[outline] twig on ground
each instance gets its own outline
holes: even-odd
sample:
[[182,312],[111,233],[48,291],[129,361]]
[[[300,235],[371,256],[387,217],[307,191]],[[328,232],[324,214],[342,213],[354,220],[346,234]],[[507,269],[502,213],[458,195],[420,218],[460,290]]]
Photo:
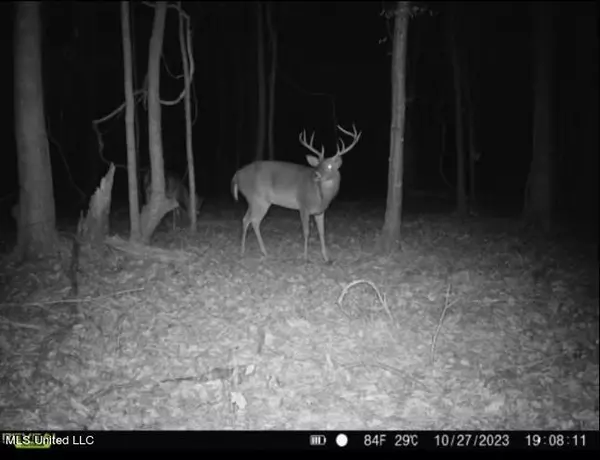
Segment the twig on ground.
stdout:
[[133,288],[135,289],[130,289],[111,293],[91,298],[66,299],[58,300],[45,301],[22,303],[0,303],[0,307],[12,307],[16,306],[27,307],[41,307],[45,305],[51,305],[67,303],[92,302],[103,299],[120,295],[125,294],[142,291],[146,288]]
[[364,283],[372,287],[376,293],[379,300],[390,319],[395,326],[395,322],[387,303],[385,296],[381,294],[377,287],[370,281],[361,279],[353,281],[344,287],[343,291],[338,298],[336,303],[342,310],[342,312],[348,316],[342,307],[343,298],[344,298],[349,289],[358,284]]
[[451,289],[451,283],[449,283],[447,287],[445,298],[445,304],[441,315],[434,335],[432,340],[431,351],[431,364],[434,364],[435,350],[437,339],[442,326],[445,315],[448,309],[454,304],[458,301],[458,298],[453,300],[452,302],[449,302],[449,298]]

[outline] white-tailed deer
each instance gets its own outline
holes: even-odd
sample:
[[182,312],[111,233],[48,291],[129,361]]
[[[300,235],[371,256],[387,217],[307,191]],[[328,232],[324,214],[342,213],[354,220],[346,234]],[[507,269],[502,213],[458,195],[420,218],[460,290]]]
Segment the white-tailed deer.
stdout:
[[[170,171],[165,171],[165,193],[166,197],[175,199],[179,203],[179,208],[175,209],[175,212],[184,211],[188,213],[191,205],[190,194],[186,186],[178,175]],[[147,170],[143,178],[143,185],[146,203],[149,203],[151,192],[151,171]],[[196,213],[198,214],[204,199],[196,194]]]
[[320,239],[322,256],[325,261],[329,261],[325,241],[324,213],[339,191],[341,177],[339,170],[342,164],[342,157],[356,145],[362,135],[353,124],[353,132],[348,131],[338,126],[341,132],[352,137],[352,143],[347,147],[342,140],[334,156],[324,159],[324,146],[318,151],[313,146],[314,132],[307,144],[305,131],[300,134],[300,143],[317,156],[306,155],[306,158],[311,167],[280,161],[256,161],[238,170],[232,178],[231,186],[234,199],[238,201],[238,189],[244,196],[248,204],[248,209],[243,219],[241,250],[242,256],[245,251],[245,241],[248,228],[252,223],[262,254],[268,256],[260,232],[260,224],[272,204],[299,211],[304,235],[304,258],[308,259],[309,217],[313,215],[316,223]]

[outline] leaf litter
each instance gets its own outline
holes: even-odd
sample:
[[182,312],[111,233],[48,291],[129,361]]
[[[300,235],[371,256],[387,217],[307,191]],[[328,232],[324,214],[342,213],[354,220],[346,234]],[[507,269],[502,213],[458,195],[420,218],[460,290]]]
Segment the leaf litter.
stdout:
[[[82,259],[78,297],[68,298],[69,241],[54,259],[35,264],[3,265],[0,313],[0,424],[16,429],[357,429],[598,429],[598,290],[591,294],[584,284],[594,282],[576,255],[547,241],[534,243],[512,223],[458,223],[450,219],[429,216],[405,222],[402,251],[389,257],[376,254],[371,243],[377,236],[369,219],[345,223],[332,212],[330,234],[336,261],[324,265],[313,250],[308,265],[301,258],[301,238],[294,240],[289,232],[263,232],[273,254],[264,259],[249,239],[246,257],[239,257],[237,222],[219,226],[219,232],[199,232],[198,237],[183,232],[162,234],[154,244],[165,250],[160,259],[114,250],[109,257]],[[172,261],[165,256],[172,250],[178,254]]]

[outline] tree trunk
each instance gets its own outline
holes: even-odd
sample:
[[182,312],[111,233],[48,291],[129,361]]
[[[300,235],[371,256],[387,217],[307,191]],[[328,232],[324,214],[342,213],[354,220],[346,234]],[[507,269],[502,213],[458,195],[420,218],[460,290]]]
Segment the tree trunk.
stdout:
[[189,176],[189,183],[190,205],[188,211],[190,222],[190,231],[195,232],[197,228],[197,211],[199,207],[197,200],[195,181],[195,170],[193,153],[192,132],[192,120],[190,91],[191,87],[190,62],[189,60],[193,52],[187,48],[192,45],[191,34],[189,27],[189,21],[186,20],[182,11],[179,14],[179,36],[184,73],[185,91],[184,99],[185,109],[186,133],[186,147]]
[[469,115],[468,116],[469,152],[468,153],[469,165],[468,174],[469,178],[468,197],[469,211],[474,212],[477,206],[476,191],[476,164],[479,159],[479,154],[477,150],[475,138],[475,132],[474,109],[472,105],[470,104],[467,110]]
[[178,206],[176,200],[166,198],[165,193],[164,164],[161,131],[161,111],[159,90],[160,86],[160,60],[163,42],[165,18],[167,6],[166,2],[157,2],[155,8],[155,15],[149,52],[148,71],[148,117],[149,145],[151,169],[151,184],[152,189],[150,201],[143,209],[141,216],[142,241],[148,244],[156,227],[164,215]]
[[411,107],[417,99],[417,85],[419,77],[418,72],[418,64],[420,55],[426,51],[426,47],[422,45],[422,40],[420,31],[416,27],[411,30],[411,47],[407,51],[406,86],[406,119],[404,133],[403,172],[403,183],[404,193],[410,193],[411,189],[418,189],[418,184],[419,148],[418,135],[414,125],[414,119],[410,117]]
[[271,47],[271,62],[269,88],[269,100],[268,123],[268,156],[269,160],[275,160],[274,142],[275,96],[276,82],[277,60],[278,39],[277,32],[274,28],[273,24],[272,15],[273,3],[269,2],[267,5],[267,21]]
[[[235,153],[233,161],[234,171],[247,161],[249,139],[254,131],[254,126],[246,121],[254,118],[252,110],[253,105],[250,100],[253,96],[254,81],[247,78],[247,74],[254,68],[255,62],[249,52],[249,44],[244,43],[233,47],[233,60],[230,67],[234,73],[233,86],[230,96],[229,114],[235,114],[226,131],[233,131],[232,147]],[[249,24],[249,15],[254,15],[254,4],[242,5],[242,22],[247,28]],[[223,182],[227,184],[227,193],[230,197],[230,187],[231,173],[227,180]],[[224,152],[224,163],[226,157]]]
[[456,169],[456,189],[457,211],[460,216],[466,216],[468,208],[467,205],[465,175],[465,162],[464,141],[463,137],[464,133],[464,126],[462,100],[462,88],[460,62],[458,52],[455,34],[456,28],[456,22],[452,11],[448,11],[446,28],[447,38],[453,71],[453,77],[455,101],[455,132],[456,154],[457,162]]
[[[209,164],[203,164],[203,170],[209,169],[214,172],[207,175],[205,170],[201,173],[208,187],[219,195],[223,193],[222,186],[229,183],[230,177],[230,168],[226,161],[227,157],[225,153],[237,148],[237,134],[228,123],[228,114],[237,112],[231,108],[232,101],[237,99],[230,86],[231,82],[218,76],[226,74],[231,75],[234,82],[238,80],[241,69],[234,67],[239,63],[239,59],[245,54],[238,49],[243,47],[245,43],[241,43],[236,47],[231,47],[229,43],[229,37],[225,37],[222,45],[221,52],[215,53],[214,62],[212,69],[213,74],[216,78],[216,87],[215,94],[219,95],[216,116],[218,121],[217,146]],[[218,27],[225,27],[222,19],[218,19]],[[229,185],[226,192],[229,193]]]
[[256,160],[260,160],[264,158],[265,131],[266,119],[266,83],[265,70],[264,47],[264,31],[263,23],[262,2],[256,2],[257,22],[257,67],[258,89],[258,115],[257,128],[256,151]]
[[[237,104],[237,115],[235,118],[235,133],[236,137],[235,141],[235,169],[239,168],[244,161],[244,151],[246,150],[248,142],[247,143],[246,137],[248,133],[246,129],[247,112],[248,110],[246,98],[248,93],[247,89],[248,85],[245,78],[243,78],[244,72],[238,72],[235,78],[235,92],[237,96],[236,101],[232,101],[231,105]],[[234,66],[242,65],[242,70],[247,70],[249,67],[243,55],[240,60]]]
[[[143,180],[141,164],[141,149],[140,144],[142,136],[140,117],[145,115],[145,111],[140,109],[136,102],[133,107],[134,115],[134,128],[135,150],[136,163],[137,167],[136,175],[138,186],[138,193],[141,193],[143,197],[146,191],[139,187],[143,185]],[[132,89],[139,88],[139,78],[137,65],[132,65]],[[131,41],[132,62],[135,62],[137,57],[135,40]],[[136,16],[135,13],[133,15],[129,15],[131,19],[131,29],[135,37],[136,31],[135,27],[136,21]]]
[[465,102],[467,117],[468,145],[468,200],[469,212],[476,212],[477,203],[476,198],[476,165],[480,158],[480,155],[477,148],[476,136],[475,111],[473,94],[473,89],[475,82],[470,81],[471,73],[468,65],[469,59],[464,59],[462,77],[465,98]]
[[129,23],[129,1],[121,1],[121,8],[122,41],[124,60],[124,87],[126,99],[126,109],[125,122],[128,170],[128,187],[130,211],[130,239],[133,241],[139,241],[141,236],[140,226],[137,167],[135,131],[135,104],[133,94],[132,69],[131,41]]
[[80,152],[81,156],[80,160],[85,167],[80,166],[80,178],[85,195],[84,207],[88,205],[88,201],[101,180],[103,165],[98,150],[97,138],[90,124],[95,115],[98,97],[97,93],[98,83],[97,70],[98,64],[96,49],[98,4],[78,2],[74,4],[78,11],[82,22],[80,46],[78,54],[83,57],[83,64],[79,69],[78,77],[82,82],[85,94],[79,101],[83,104],[82,119],[84,128],[80,135],[80,139],[82,148]]
[[15,127],[20,193],[15,215],[18,227],[17,246],[14,254],[19,257],[35,257],[53,251],[57,240],[55,210],[52,173],[45,123],[44,99],[42,79],[40,2],[17,2],[14,32],[14,95]]
[[386,253],[391,253],[399,247],[400,242],[403,181],[403,142],[406,106],[405,92],[406,74],[406,59],[410,2],[399,1],[395,13],[392,61],[392,112],[388,180],[387,203],[384,224],[380,241],[382,250]]
[[533,152],[528,181],[528,190],[526,190],[524,212],[526,220],[535,225],[540,225],[542,229],[549,231],[551,224],[552,202],[552,159],[553,155],[552,122],[552,103],[551,94],[552,82],[551,77],[552,73],[552,11],[551,6],[541,3],[534,6],[539,9],[534,16],[534,99],[533,124]]

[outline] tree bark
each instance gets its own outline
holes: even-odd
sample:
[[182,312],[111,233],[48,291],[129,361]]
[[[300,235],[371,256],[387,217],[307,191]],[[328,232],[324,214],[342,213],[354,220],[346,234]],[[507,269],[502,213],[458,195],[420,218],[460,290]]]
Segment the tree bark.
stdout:
[[455,103],[455,135],[457,166],[456,175],[456,189],[457,211],[460,216],[466,216],[468,208],[467,203],[465,176],[464,128],[462,96],[462,88],[460,62],[458,52],[455,34],[456,21],[452,11],[448,11],[446,27],[447,37],[447,41],[449,48],[453,72],[453,76]]
[[476,187],[476,164],[479,159],[479,152],[478,154],[475,138],[475,131],[474,108],[471,104],[468,108],[468,122],[469,148],[468,155],[469,163],[468,174],[469,178],[468,197],[469,211],[475,211],[477,206]]
[[256,151],[256,160],[260,160],[264,158],[265,131],[266,121],[266,83],[265,70],[264,47],[264,32],[263,21],[262,2],[256,1],[257,35],[257,67],[258,89],[258,113],[257,128]]
[[393,46],[392,57],[392,115],[390,139],[390,148],[387,199],[385,218],[380,242],[382,250],[386,253],[390,253],[397,249],[400,245],[403,180],[403,162],[404,146],[403,142],[405,123],[406,101],[405,93],[406,75],[406,60],[410,2],[399,1],[395,11]]
[[237,115],[235,118],[235,126],[234,130],[236,137],[234,142],[235,152],[235,169],[239,168],[244,161],[244,153],[247,148],[247,142],[246,138],[250,129],[246,127],[246,122],[248,118],[247,113],[251,104],[247,103],[248,93],[248,84],[243,76],[250,67],[247,62],[245,55],[241,55],[239,61],[233,66],[240,66],[242,71],[237,73],[234,83],[235,87],[236,100],[231,102],[231,106],[237,105],[234,110],[237,110]]
[[272,15],[273,3],[269,2],[267,5],[267,20],[271,49],[271,62],[269,86],[269,99],[268,122],[268,156],[269,160],[275,160],[274,141],[275,97],[277,66],[277,61],[278,39],[277,32],[274,28],[273,24]]
[[[190,94],[191,82],[190,68],[191,64],[190,59],[192,54],[188,47],[192,42],[188,23],[181,11],[179,14],[179,36],[184,73],[185,91],[184,99],[185,109],[186,133],[186,147],[189,176],[189,183],[190,205],[188,211],[190,222],[190,231],[195,232],[197,228],[197,211],[200,207],[197,199],[195,181],[195,171],[193,151],[192,132],[191,98]],[[178,5],[182,8],[181,1]]]
[[468,66],[469,59],[463,59],[462,64],[463,71],[462,76],[463,86],[465,98],[465,105],[467,116],[468,148],[468,200],[469,212],[476,212],[477,205],[476,188],[476,165],[480,158],[480,154],[477,147],[476,136],[476,122],[474,100],[473,94],[474,90],[475,82],[470,80],[472,75]]
[[[79,12],[82,22],[79,55],[83,56],[83,64],[79,69],[78,77],[82,82],[85,93],[83,100],[82,120],[85,128],[80,134],[81,156],[80,161],[84,163],[85,167],[81,168],[81,173],[80,179],[83,183],[86,201],[83,205],[88,206],[88,201],[102,178],[103,166],[98,150],[97,138],[90,122],[94,117],[99,97],[97,93],[98,84],[97,69],[99,65],[97,55],[97,25],[98,5],[94,3],[87,3],[79,2],[74,5]],[[81,163],[77,163],[81,167]]]
[[525,199],[524,211],[526,220],[535,225],[540,225],[543,230],[548,231],[551,226],[552,200],[552,163],[554,146],[552,136],[552,98],[551,94],[552,82],[552,7],[543,3],[534,5],[539,9],[534,16],[534,100],[533,123],[533,153]]
[[149,243],[154,230],[164,215],[178,206],[176,200],[166,198],[165,192],[164,166],[161,127],[161,110],[159,88],[160,90],[160,60],[163,42],[167,3],[163,2],[156,2],[153,29],[150,43],[148,67],[148,115],[149,145],[151,169],[151,178],[152,190],[150,202],[144,207],[141,216],[142,240],[145,244]]
[[53,251],[57,240],[55,209],[52,173],[45,122],[44,96],[42,78],[40,2],[15,2],[16,14],[14,32],[14,94],[15,128],[20,192],[18,205],[14,211],[18,227],[17,245],[14,252],[17,257],[36,257]]
[[411,48],[407,50],[406,85],[406,111],[407,113],[404,132],[403,171],[403,185],[404,193],[410,193],[411,189],[415,189],[418,187],[419,147],[418,136],[414,124],[414,119],[410,117],[411,107],[417,100],[418,96],[417,92],[418,74],[418,64],[420,56],[426,51],[426,47],[422,45],[421,33],[419,33],[416,26],[411,32]]
[[125,123],[128,169],[128,187],[130,211],[130,240],[138,242],[141,238],[139,207],[136,146],[135,133],[135,104],[133,94],[132,59],[131,50],[131,41],[129,23],[129,1],[121,1],[121,8],[122,42],[124,61],[124,88],[126,99],[126,108]]

